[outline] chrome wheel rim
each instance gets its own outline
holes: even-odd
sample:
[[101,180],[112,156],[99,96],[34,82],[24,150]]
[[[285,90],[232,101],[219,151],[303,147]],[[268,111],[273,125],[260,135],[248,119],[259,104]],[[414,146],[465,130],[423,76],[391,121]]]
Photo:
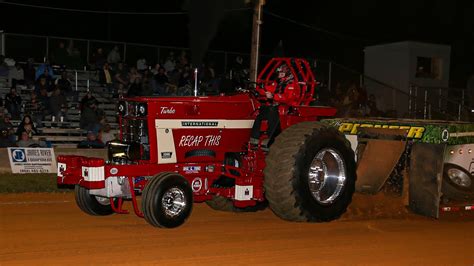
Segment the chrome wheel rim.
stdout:
[[464,188],[468,188],[471,186],[472,182],[470,176],[466,173],[465,172],[455,168],[452,168],[447,171],[448,176],[453,183],[459,186]]
[[332,204],[340,195],[343,190],[346,183],[346,174],[344,161],[340,153],[333,149],[330,148],[326,148],[319,151],[313,159],[310,165],[308,175],[308,181],[309,189],[314,199],[319,203],[325,205]]
[[174,217],[179,215],[183,212],[186,207],[186,198],[184,193],[185,192],[180,189],[176,187],[175,187],[168,189],[163,195],[161,202],[162,206],[162,208],[165,212],[166,215],[170,217]]
[[106,206],[110,205],[110,199],[105,197],[97,196],[95,196],[95,198],[99,204]]

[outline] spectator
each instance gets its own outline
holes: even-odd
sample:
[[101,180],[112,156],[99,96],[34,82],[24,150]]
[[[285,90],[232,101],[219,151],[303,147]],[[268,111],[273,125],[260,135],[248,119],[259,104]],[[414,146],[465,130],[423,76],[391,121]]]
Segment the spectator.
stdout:
[[97,99],[93,96],[91,91],[87,91],[86,95],[81,99],[80,106],[80,110],[82,111],[88,106],[90,102],[98,103]]
[[77,147],[80,148],[104,148],[105,146],[103,142],[98,139],[96,133],[93,131],[88,131],[87,135],[87,139],[80,142]]
[[68,56],[68,51],[66,50],[64,41],[60,41],[57,49],[55,49],[52,55],[52,63],[54,64],[61,65],[65,65],[67,64]]
[[0,76],[8,77],[9,68],[5,60],[6,60],[5,56],[4,55],[0,55]]
[[23,85],[25,84],[24,71],[20,64],[18,63],[16,63],[14,68],[9,71],[9,79],[11,87],[15,87],[15,89],[17,85]]
[[39,100],[39,99],[36,93],[32,92],[31,95],[31,100],[26,103],[24,111],[25,115],[30,115],[35,123],[36,123],[37,128],[41,128],[42,126],[42,121],[44,118],[46,110],[45,111],[45,106],[43,106],[43,102]]
[[[35,77],[35,81],[38,80],[41,75],[49,76],[51,81],[53,78],[54,73],[53,70],[48,61],[46,61],[46,62],[40,65],[36,70]],[[44,71],[47,70],[47,72]]]
[[83,129],[91,131],[97,132],[100,130],[101,126],[100,121],[101,123],[102,118],[100,110],[99,111],[95,101],[89,101],[81,113],[80,124],[80,128]]
[[163,67],[165,68],[166,72],[166,73],[170,72],[174,70],[176,66],[176,62],[174,57],[174,53],[172,52],[170,52],[165,62]]
[[45,68],[43,74],[39,75],[37,81],[38,81],[44,78],[46,82],[46,86],[49,88],[48,92],[53,89],[53,76],[49,73],[51,73],[48,68]]
[[99,80],[100,84],[106,88],[106,90],[112,93],[114,93],[113,79],[112,79],[114,76],[112,71],[109,65],[106,61],[103,65],[101,70],[99,74]]
[[128,97],[139,96],[141,95],[142,85],[142,76],[137,70],[135,67],[132,67],[130,70],[129,74],[128,72],[128,79],[130,83],[130,85],[128,91]]
[[9,93],[5,96],[5,106],[8,111],[12,116],[12,118],[16,120],[20,119],[21,108],[22,98],[18,95],[16,90],[15,88],[11,88]]
[[47,92],[51,91],[52,89],[52,87],[49,83],[48,85],[47,78],[45,77],[40,77],[36,85],[34,90],[36,94],[40,95],[41,90],[43,90],[43,89]]
[[102,69],[107,60],[103,52],[103,50],[102,48],[98,48],[96,52],[92,55],[91,64],[96,68],[94,69],[98,70]]
[[[44,115],[50,114],[49,113],[49,109],[50,99],[48,95],[48,92],[45,87],[41,88],[37,97],[38,98],[37,100],[41,107],[41,109]],[[45,118],[43,117],[45,116],[41,116],[41,119]]]
[[164,95],[168,94],[167,87],[168,82],[169,84],[168,78],[166,75],[164,67],[160,67],[159,70],[159,72],[152,78],[154,78],[156,87],[154,93],[158,94],[159,95]]
[[368,98],[367,104],[368,110],[369,108],[369,113],[368,115],[372,117],[377,117],[382,115],[380,110],[377,108],[376,99],[374,94],[370,94]]
[[112,132],[110,124],[105,124],[103,128],[99,133],[99,138],[102,142],[106,144],[111,141],[117,139],[116,133]]
[[6,113],[0,113],[0,129],[2,129],[6,130],[7,134],[7,138],[9,139],[9,142],[14,143],[16,142],[17,138],[15,134],[15,130],[10,120],[11,116],[10,114]]
[[138,60],[137,61],[136,66],[139,73],[143,74],[145,70],[147,70],[148,69],[147,62],[144,56],[140,56]]
[[181,68],[187,65],[189,65],[189,59],[186,51],[184,50],[182,50],[178,59],[178,62],[179,66],[177,67]]
[[27,132],[22,132],[19,141],[17,142],[17,146],[20,147],[47,147],[46,143],[43,141],[38,141],[31,139],[31,138]]
[[61,77],[55,80],[54,85],[55,83],[56,87],[60,89],[61,93],[67,95],[71,94],[72,90],[72,82],[69,80],[67,71],[63,71],[62,73],[61,71]]
[[36,76],[36,70],[34,66],[34,62],[33,58],[29,58],[27,61],[27,64],[24,70],[24,75],[25,85],[27,85],[29,87],[34,86],[36,79],[35,74]]
[[53,117],[53,119],[63,117],[63,120],[67,112],[67,100],[66,98],[59,88],[60,87],[56,87],[56,88],[53,92],[49,99],[50,103],[49,107],[50,113]]
[[128,89],[129,82],[128,77],[128,73],[125,68],[124,64],[121,62],[119,63],[118,63],[116,72],[115,73],[114,78],[115,88],[118,93],[121,94],[127,89]]
[[13,142],[11,138],[10,138],[8,129],[0,127],[0,148],[12,147],[16,147],[17,146],[15,142],[14,140]]
[[114,46],[114,47],[109,53],[107,57],[107,61],[110,65],[114,66],[121,61],[121,57],[120,55],[118,46]]
[[25,115],[22,120],[17,129],[16,134],[18,138],[19,139],[20,139],[23,132],[26,132],[30,138],[34,135],[36,135],[38,132],[31,118],[31,116],[27,115]]

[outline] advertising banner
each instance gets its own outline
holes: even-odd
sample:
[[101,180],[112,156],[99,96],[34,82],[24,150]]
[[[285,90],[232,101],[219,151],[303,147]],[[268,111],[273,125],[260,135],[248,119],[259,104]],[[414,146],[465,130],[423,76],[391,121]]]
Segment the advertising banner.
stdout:
[[34,173],[57,173],[56,164],[56,160],[53,148],[18,148],[8,148],[8,152],[12,173],[19,173],[23,174]]

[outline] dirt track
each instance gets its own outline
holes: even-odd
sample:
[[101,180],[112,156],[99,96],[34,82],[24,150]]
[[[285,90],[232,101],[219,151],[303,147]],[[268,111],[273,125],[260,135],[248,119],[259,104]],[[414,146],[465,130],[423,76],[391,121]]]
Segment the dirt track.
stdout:
[[[369,211],[352,207],[341,220],[323,224],[291,223],[280,220],[269,210],[257,213],[226,213],[214,211],[204,204],[195,204],[191,217],[184,226],[173,230],[164,230],[151,227],[144,220],[132,215],[115,215],[107,217],[94,217],[84,214],[75,206],[73,194],[15,194],[0,196],[0,265],[15,264],[29,265],[34,264],[158,264],[162,265],[213,264],[250,265],[254,264],[325,265],[352,265],[356,264],[399,265],[474,265],[474,218],[470,215],[461,219],[456,217],[439,221],[412,215],[401,210],[397,211],[391,210],[390,218],[383,218],[380,201],[373,199],[355,199],[357,205],[367,204]],[[371,220],[366,216],[377,216]]]

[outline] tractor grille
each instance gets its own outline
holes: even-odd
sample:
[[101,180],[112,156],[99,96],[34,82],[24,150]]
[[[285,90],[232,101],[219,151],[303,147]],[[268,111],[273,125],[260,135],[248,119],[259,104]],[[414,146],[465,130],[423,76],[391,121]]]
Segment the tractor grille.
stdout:
[[141,160],[148,160],[150,151],[148,134],[148,130],[147,123],[146,119],[140,119],[132,118],[128,119],[123,117],[121,126],[122,132],[122,142],[127,143],[139,143],[143,148],[141,155]]

